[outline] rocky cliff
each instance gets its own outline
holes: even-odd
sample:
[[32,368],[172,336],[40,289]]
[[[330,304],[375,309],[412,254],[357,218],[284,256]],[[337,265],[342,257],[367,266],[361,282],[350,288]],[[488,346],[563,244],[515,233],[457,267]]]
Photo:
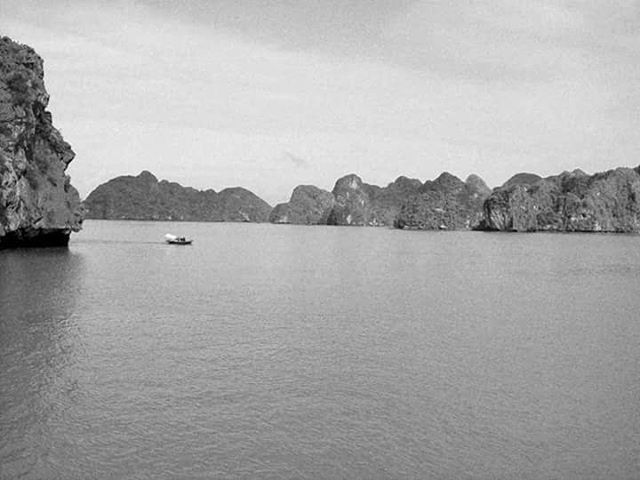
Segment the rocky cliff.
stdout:
[[395,224],[398,228],[406,228],[428,230],[440,229],[455,230],[472,229],[482,221],[483,203],[491,191],[482,179],[476,175],[470,175],[465,182],[445,171],[435,181],[426,181],[420,188],[417,194],[412,196],[405,201],[396,219]]
[[386,187],[382,188],[375,186],[370,186],[369,189],[372,200],[372,209],[373,224],[380,225],[393,226],[395,223],[403,205],[418,192],[422,186],[421,180],[408,178],[404,176],[400,176],[393,182],[389,183]]
[[338,179],[332,191],[335,202],[327,220],[327,224],[332,225],[351,225],[355,226],[374,225],[377,223],[372,215],[372,190],[370,185],[363,183],[361,178],[355,174],[351,174]]
[[469,228],[479,222],[482,212],[482,203],[491,191],[480,178],[474,175],[470,176],[466,183],[449,174],[445,173],[434,181],[428,181],[423,184],[418,180],[401,176],[384,187],[364,183],[360,177],[354,174],[347,175],[337,180],[331,193],[311,186],[300,186],[295,189],[289,202],[278,205],[270,215],[270,222],[277,223],[322,224],[360,226],[397,226],[401,228],[431,229],[446,228],[456,229]]
[[350,174],[337,180],[332,192],[335,202],[327,220],[328,225],[378,226],[393,225],[403,203],[421,187],[421,181],[401,176],[385,187],[381,187],[364,183],[360,177],[354,174]]
[[224,189],[218,193],[213,190],[201,191],[172,182],[160,181],[148,171],[144,171],[137,176],[119,176],[99,186],[89,194],[84,203],[87,218],[96,219],[109,219],[183,221],[244,222],[267,222],[271,208],[267,203],[248,190],[238,187]]
[[4,36],[0,41],[0,247],[67,245],[71,231],[80,231],[82,220],[82,210],[78,192],[71,186],[69,176],[64,173],[75,155],[70,146],[52,124],[52,114],[46,110],[49,98],[44,85],[43,61],[31,48],[14,42]]
[[640,166],[634,169],[626,168],[619,168],[590,176],[579,170],[565,172],[560,175],[526,182],[508,183],[494,191],[484,204],[484,219],[480,228],[489,230],[531,232],[529,231],[636,232],[640,231]]
[[273,223],[284,223],[310,225],[318,225],[327,224],[327,221],[335,202],[334,198],[331,192],[326,191],[312,185],[301,185],[295,188],[288,203],[278,204],[270,214],[269,221]]

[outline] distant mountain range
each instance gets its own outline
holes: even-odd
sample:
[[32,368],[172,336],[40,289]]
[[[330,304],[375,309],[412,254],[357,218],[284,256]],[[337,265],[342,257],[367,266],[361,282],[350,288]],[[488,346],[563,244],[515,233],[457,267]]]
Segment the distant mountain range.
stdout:
[[316,224],[370,226],[395,226],[399,228],[432,229],[468,229],[480,221],[479,216],[482,210],[482,202],[492,192],[479,177],[472,175],[465,182],[445,171],[436,180],[424,182],[402,176],[385,187],[381,187],[364,183],[357,175],[353,174],[340,178],[331,193],[312,186],[297,186],[288,203],[278,205],[271,213],[269,221],[277,223]]
[[281,224],[374,226],[429,230],[558,231],[612,232],[640,232],[640,167],[616,169],[590,176],[579,170],[545,178],[531,173],[518,173],[501,186],[491,190],[479,176],[471,175],[464,181],[446,172],[434,180],[425,182],[401,176],[385,187],[367,184],[358,175],[352,174],[339,178],[331,192],[309,185],[300,185],[293,190],[289,202],[272,207],[253,193],[241,187],[228,188],[217,193],[212,190],[201,191],[163,180],[146,171],[137,176],[120,176],[98,187],[84,201],[86,218],[107,219],[202,221],[269,222]]
[[190,187],[184,187],[177,183],[164,180],[160,181],[150,172],[144,171],[137,176],[123,176],[117,177],[99,186],[91,192],[84,202],[85,218],[100,219],[183,221],[232,222],[267,222],[271,207],[266,202],[248,190],[240,187],[224,189],[218,193],[213,190],[200,191]]

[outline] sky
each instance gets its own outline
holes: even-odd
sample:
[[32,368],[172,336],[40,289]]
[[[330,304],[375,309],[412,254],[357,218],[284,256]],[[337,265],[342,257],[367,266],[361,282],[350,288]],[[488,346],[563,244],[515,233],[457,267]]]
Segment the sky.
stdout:
[[98,185],[114,177],[149,170],[158,177],[200,189],[244,186],[273,205],[287,201],[295,185],[312,184],[330,191],[338,177],[357,172],[365,182],[383,186],[402,175],[426,181],[446,171],[463,178],[477,173],[492,187],[525,170],[544,176],[578,168],[591,173],[640,163],[640,1],[521,0],[460,1],[367,0],[113,0],[0,0],[0,34],[33,47],[45,61],[45,78],[54,124],[77,153],[67,172],[83,198]]

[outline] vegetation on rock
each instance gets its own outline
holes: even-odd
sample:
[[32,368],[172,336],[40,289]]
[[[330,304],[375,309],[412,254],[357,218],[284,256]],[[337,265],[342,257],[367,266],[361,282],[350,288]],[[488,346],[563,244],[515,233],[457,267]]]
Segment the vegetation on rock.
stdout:
[[332,192],[335,202],[327,220],[328,225],[382,226],[392,226],[404,201],[410,196],[416,193],[421,186],[421,181],[401,176],[385,187],[381,187],[364,183],[358,175],[350,174],[337,180]]
[[277,205],[270,217],[270,221],[276,223],[290,223],[365,226],[395,226],[399,228],[432,229],[444,228],[459,229],[467,229],[480,222],[483,201],[491,191],[478,176],[472,175],[464,182],[446,172],[434,181],[428,181],[423,184],[418,180],[401,176],[385,187],[381,187],[364,183],[358,175],[351,174],[338,179],[331,193],[309,186],[301,186],[296,188],[289,203]]
[[408,178],[404,176],[400,176],[393,182],[389,184],[384,188],[374,186],[370,186],[370,194],[372,198],[372,214],[374,225],[382,225],[393,226],[403,206],[407,200],[417,193],[422,186],[420,180]]
[[369,193],[373,193],[371,187],[363,183],[360,177],[354,174],[350,174],[339,179],[336,183],[332,192],[335,202],[327,220],[327,224],[332,225],[342,225],[363,226],[372,224],[376,224],[372,212],[371,198]]
[[332,193],[321,189],[312,185],[300,185],[295,188],[288,203],[276,205],[269,217],[270,223],[285,223],[309,225],[327,224],[328,218],[335,202]]
[[486,201],[484,207],[484,219],[480,228],[488,230],[531,232],[536,231],[621,232],[640,232],[640,166],[634,169],[626,168],[619,168],[590,176],[579,170],[541,179],[531,184],[513,184],[497,188]]
[[411,197],[404,203],[396,219],[395,224],[398,228],[424,229],[428,230],[441,229],[451,230],[470,229],[480,223],[482,214],[482,204],[491,191],[477,175],[471,175],[466,182],[444,171],[435,181],[427,181],[419,190],[418,194]]
[[88,219],[108,219],[181,221],[242,222],[263,222],[267,221],[271,208],[267,203],[248,190],[238,187],[225,189],[218,193],[213,190],[200,191],[190,187],[184,187],[177,183],[158,179],[148,171],[143,171],[137,176],[119,176],[99,186],[89,194],[84,203]]
[[516,174],[507,180],[500,188],[509,188],[513,187],[517,185],[532,185],[542,179],[539,175],[531,173],[526,172],[522,172]]

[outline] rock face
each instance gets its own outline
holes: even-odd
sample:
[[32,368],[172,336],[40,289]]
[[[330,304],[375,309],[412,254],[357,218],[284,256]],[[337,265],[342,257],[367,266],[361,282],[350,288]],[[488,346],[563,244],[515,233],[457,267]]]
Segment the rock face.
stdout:
[[327,220],[327,224],[332,225],[351,225],[358,226],[369,225],[372,221],[371,197],[369,194],[371,190],[370,186],[363,183],[360,177],[354,174],[350,174],[339,179],[336,183],[332,192],[335,202]]
[[634,169],[620,168],[590,176],[579,170],[564,173],[529,183],[508,184],[495,190],[484,204],[484,218],[481,228],[488,230],[513,231],[528,232],[532,231],[603,232],[640,232],[640,166]]
[[424,185],[418,180],[402,176],[384,187],[364,183],[358,175],[351,174],[338,179],[331,193],[309,186],[299,186],[294,190],[290,202],[276,206],[270,216],[270,221],[276,223],[321,224],[359,226],[396,226],[400,228],[430,229],[447,228],[455,229],[468,228],[479,223],[482,212],[482,203],[491,191],[478,176],[472,175],[464,182],[446,172],[434,181],[427,181]]
[[395,221],[396,227],[401,228],[428,230],[440,229],[451,230],[472,229],[481,222],[484,202],[491,192],[483,180],[476,175],[470,175],[465,182],[451,174],[445,172],[433,181],[427,181],[419,190],[417,194],[409,198],[403,205]]
[[379,225],[393,226],[404,204],[413,196],[417,194],[422,186],[420,180],[400,176],[393,182],[382,188],[375,186],[370,186],[370,195],[372,199],[372,224]]
[[267,221],[271,208],[267,203],[248,190],[238,187],[225,189],[217,193],[213,190],[200,191],[190,187],[184,187],[177,183],[159,180],[148,171],[144,171],[137,176],[119,176],[99,186],[89,194],[84,203],[87,218],[96,219],[153,220],[173,221],[256,222],[263,222]]
[[327,224],[327,221],[335,202],[332,193],[311,185],[300,185],[294,189],[289,202],[277,205],[270,214],[269,219],[270,223],[284,223],[310,225],[318,225]]
[[83,214],[79,196],[65,171],[75,155],[70,146],[53,126],[51,113],[46,110],[49,98],[44,85],[43,61],[31,48],[14,42],[4,36],[0,41],[0,248],[22,246],[55,246],[67,244],[71,232],[81,230]]
[[275,206],[270,213],[269,218],[269,223],[282,224],[286,224],[295,223],[290,221],[289,207],[289,203],[280,203]]
[[389,226],[393,225],[403,203],[422,186],[419,180],[400,177],[385,187],[381,187],[364,183],[357,175],[351,174],[339,179],[336,183],[332,192],[335,199],[335,203],[327,221],[329,225],[381,226],[385,225]]
[[486,199],[491,193],[493,191],[487,185],[482,178],[475,174],[470,174],[465,181],[469,190],[473,196],[481,197]]

